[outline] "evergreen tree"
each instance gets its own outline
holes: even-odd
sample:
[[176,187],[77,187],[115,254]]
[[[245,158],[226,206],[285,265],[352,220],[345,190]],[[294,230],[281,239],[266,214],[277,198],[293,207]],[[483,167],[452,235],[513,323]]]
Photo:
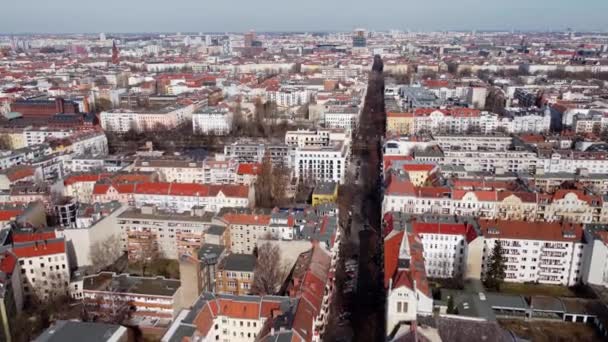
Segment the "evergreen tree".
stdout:
[[447,312],[448,314],[452,314],[456,313],[453,296],[450,295],[448,298],[447,303]]
[[487,270],[483,281],[486,288],[495,290],[500,292],[500,286],[503,281],[505,277],[505,262],[503,254],[503,249],[501,244],[499,240],[496,240],[489,262]]

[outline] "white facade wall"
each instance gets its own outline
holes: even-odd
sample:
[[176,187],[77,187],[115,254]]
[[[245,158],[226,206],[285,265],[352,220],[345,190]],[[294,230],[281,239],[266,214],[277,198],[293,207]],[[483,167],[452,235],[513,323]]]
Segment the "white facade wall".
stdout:
[[297,149],[295,152],[295,172],[297,177],[304,180],[309,179],[320,182],[334,181],[343,184],[345,177],[345,172],[347,165],[347,156],[343,148],[329,148],[315,149],[311,148],[303,149]]
[[67,293],[70,280],[70,267],[66,253],[58,253],[56,254],[50,254],[42,256],[19,258],[19,263],[22,270],[22,277],[24,292],[25,296],[31,295],[38,296],[39,299],[45,300],[56,294],[62,294]]
[[503,247],[506,269],[505,282],[535,282],[546,284],[569,286],[574,286],[581,280],[583,267],[582,267],[584,244],[580,242],[531,240],[502,238],[498,239],[485,235],[484,262],[483,270],[487,269],[495,243],[499,240]]

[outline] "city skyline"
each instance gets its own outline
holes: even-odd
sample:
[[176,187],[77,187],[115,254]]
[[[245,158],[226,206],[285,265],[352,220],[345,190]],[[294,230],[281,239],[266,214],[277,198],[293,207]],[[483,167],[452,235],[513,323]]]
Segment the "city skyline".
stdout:
[[410,1],[398,1],[390,0],[372,4],[340,0],[329,3],[314,0],[294,6],[287,6],[276,0],[268,0],[255,2],[233,1],[226,4],[215,4],[211,7],[191,0],[181,0],[170,3],[159,4],[136,0],[127,3],[111,0],[98,9],[72,0],[55,1],[52,8],[37,6],[36,1],[15,2],[4,5],[5,13],[12,13],[0,25],[0,34],[28,33],[161,32],[240,32],[252,29],[261,32],[298,32],[349,31],[357,27],[365,27],[373,30],[450,31],[484,30],[558,31],[570,28],[577,31],[607,31],[602,16],[608,9],[608,2],[596,0],[587,0],[585,6],[562,0],[556,1],[540,0],[533,3],[517,0],[504,3],[492,0],[481,3],[475,0],[465,0],[455,3],[443,0],[437,0],[421,4]]

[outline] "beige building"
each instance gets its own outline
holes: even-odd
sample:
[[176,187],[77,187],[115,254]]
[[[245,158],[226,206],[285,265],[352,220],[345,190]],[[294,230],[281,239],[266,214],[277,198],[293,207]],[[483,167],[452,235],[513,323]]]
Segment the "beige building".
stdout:
[[143,258],[158,257],[172,259],[178,259],[179,255],[187,253],[192,254],[203,244],[206,230],[217,222],[213,219],[213,214],[196,208],[192,212],[174,213],[160,210],[152,206],[145,206],[140,209],[130,209],[120,214],[117,218],[121,233],[121,238],[129,254],[129,260],[139,260]]

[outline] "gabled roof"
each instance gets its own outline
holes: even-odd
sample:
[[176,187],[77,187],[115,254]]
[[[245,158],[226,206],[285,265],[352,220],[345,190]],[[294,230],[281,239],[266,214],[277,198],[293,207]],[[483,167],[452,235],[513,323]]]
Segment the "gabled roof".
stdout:
[[385,238],[384,245],[384,263],[385,267],[384,280],[385,288],[386,286],[388,289],[389,281],[393,276],[397,270],[399,251],[403,237],[404,231],[393,231]]
[[551,241],[578,242],[582,242],[583,229],[581,224],[550,222],[540,222],[491,220],[479,220],[480,227],[482,235],[486,238],[505,239],[519,239],[528,240]]

